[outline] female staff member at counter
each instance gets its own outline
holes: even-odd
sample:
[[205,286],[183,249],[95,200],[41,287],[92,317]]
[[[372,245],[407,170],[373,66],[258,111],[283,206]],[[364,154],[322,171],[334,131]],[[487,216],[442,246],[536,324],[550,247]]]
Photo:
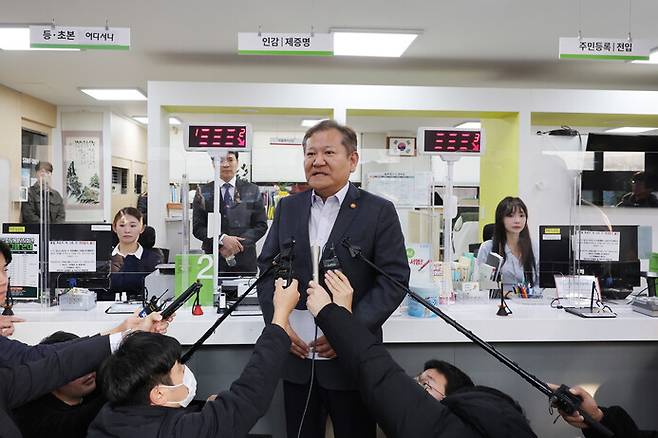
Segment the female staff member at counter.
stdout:
[[139,244],[138,239],[144,228],[141,212],[134,207],[126,207],[118,211],[113,220],[113,230],[118,236],[119,242],[113,250],[111,260],[111,288],[113,292],[127,292],[133,294],[142,294],[145,276],[154,271],[156,266],[163,262],[163,256],[160,251],[150,248],[146,248]]
[[490,253],[494,252],[500,255],[503,259],[501,268],[503,288],[506,291],[510,290],[519,283],[529,284],[533,285],[537,284],[538,274],[537,261],[527,225],[528,211],[524,202],[519,197],[506,197],[498,204],[495,215],[495,221],[493,239],[485,241],[480,247],[477,259],[478,265],[485,264]]

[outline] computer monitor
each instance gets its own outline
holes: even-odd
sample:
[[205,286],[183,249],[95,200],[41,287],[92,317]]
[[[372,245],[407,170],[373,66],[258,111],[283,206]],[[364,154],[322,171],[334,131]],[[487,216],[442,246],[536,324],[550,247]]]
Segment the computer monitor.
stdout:
[[[48,281],[51,297],[55,298],[55,288],[68,286],[70,279],[76,279],[76,286],[104,290],[109,284],[108,275],[110,271],[110,262],[113,243],[111,225],[102,223],[63,223],[49,225],[49,234],[50,248],[48,262],[49,277]],[[11,235],[30,234],[40,234],[40,224],[3,223],[2,228],[2,233]],[[47,260],[43,251],[40,257],[42,261]]]
[[540,287],[551,288],[555,287],[554,275],[593,275],[597,277],[604,293],[608,289],[630,289],[635,286],[640,286],[640,262],[638,256],[638,226],[626,225],[615,225],[610,228],[605,225],[580,225],[580,231],[610,231],[619,233],[619,254],[618,261],[588,261],[582,260],[578,263],[580,272],[573,272],[573,263],[575,256],[572,256],[570,242],[575,232],[575,226],[561,225],[541,225],[539,229],[539,253]]

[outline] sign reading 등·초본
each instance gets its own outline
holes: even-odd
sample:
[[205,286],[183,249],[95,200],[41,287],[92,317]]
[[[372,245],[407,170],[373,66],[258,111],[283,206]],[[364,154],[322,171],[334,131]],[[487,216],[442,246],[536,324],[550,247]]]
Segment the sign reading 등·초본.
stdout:
[[328,33],[246,33],[240,32],[238,35],[238,53],[242,55],[267,55],[312,56],[333,56],[333,35]]
[[588,59],[611,60],[621,60],[625,61],[634,60],[649,60],[650,51],[654,45],[649,40],[635,39],[589,38],[582,38],[575,37],[571,38],[559,38],[559,59]]
[[129,50],[130,46],[130,28],[57,26],[45,25],[38,25],[34,26],[30,26],[30,48],[55,48],[86,49],[109,50]]

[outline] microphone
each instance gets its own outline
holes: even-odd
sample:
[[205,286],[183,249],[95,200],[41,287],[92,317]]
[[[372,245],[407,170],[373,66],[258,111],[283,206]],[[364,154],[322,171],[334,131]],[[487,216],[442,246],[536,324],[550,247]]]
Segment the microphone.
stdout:
[[312,263],[313,275],[313,281],[319,285],[319,279],[320,257],[320,247],[317,245],[312,245],[311,248]]
[[161,315],[163,320],[167,319],[187,301],[201,289],[202,285],[198,279],[196,282],[191,285],[180,295],[168,306],[162,311]]
[[283,278],[286,282],[285,287],[288,287],[291,283],[293,279],[293,270],[295,239],[292,237],[282,245],[283,247],[282,251],[277,255],[273,261],[273,263],[276,267],[274,278]]

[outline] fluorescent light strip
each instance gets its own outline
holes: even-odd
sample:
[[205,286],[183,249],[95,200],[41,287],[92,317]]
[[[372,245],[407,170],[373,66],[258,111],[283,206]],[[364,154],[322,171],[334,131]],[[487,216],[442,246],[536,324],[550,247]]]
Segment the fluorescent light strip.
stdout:
[[324,120],[328,120],[326,119],[320,119],[316,120],[310,119],[304,119],[303,121],[302,119],[301,126],[304,127],[312,127]]
[[464,122],[460,124],[455,126],[455,128],[470,129],[481,129],[481,122],[471,121],[467,122]]
[[141,91],[137,89],[99,89],[85,88],[79,90],[82,92],[97,100],[106,101],[140,101],[147,100],[146,96]]
[[[148,123],[148,117],[146,116],[132,116],[133,119],[138,122],[142,124],[147,125]],[[169,117],[169,124],[172,125],[180,125],[183,123],[182,122],[179,118],[175,117]]]
[[400,57],[417,37],[418,33],[397,33],[375,32],[354,32],[337,30],[333,32],[334,38],[334,56],[355,56],[378,57]]
[[636,133],[634,134],[641,133],[651,131],[658,129],[658,127],[618,127],[620,128],[615,128],[606,130],[603,132],[610,133]]
[[30,32],[28,27],[0,27],[0,49],[7,51],[34,51],[38,50],[43,51],[81,51],[77,48],[30,48]]

